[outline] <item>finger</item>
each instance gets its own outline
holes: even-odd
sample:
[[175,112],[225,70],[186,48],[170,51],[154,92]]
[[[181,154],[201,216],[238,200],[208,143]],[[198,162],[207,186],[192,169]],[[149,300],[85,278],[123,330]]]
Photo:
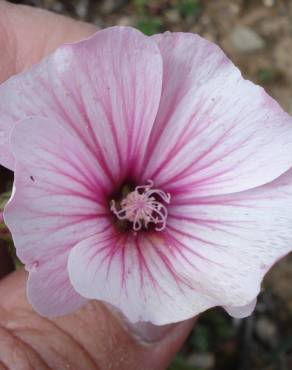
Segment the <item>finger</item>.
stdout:
[[[133,335],[132,327],[122,321],[119,315],[114,313],[101,303],[91,302],[82,309],[68,316],[51,320],[41,317],[33,312],[25,297],[25,288],[26,274],[23,270],[12,274],[0,282],[0,296],[6,299],[1,301],[0,316],[0,361],[11,369],[13,362],[21,361],[22,367],[29,361],[31,368],[73,368],[77,370],[89,369],[150,370],[165,370],[172,358],[181,346],[193,324],[192,320],[168,327],[153,330],[153,326],[147,333],[139,328]],[[13,349],[9,344],[13,340]],[[40,366],[40,359],[44,363]]]
[[62,43],[78,41],[89,36],[97,30],[96,26],[83,22],[76,21],[61,15],[57,15],[48,11],[27,6],[10,4],[5,1],[0,0],[0,48],[1,52],[0,75],[0,82],[4,81],[13,74],[18,73],[26,69],[53,51]]

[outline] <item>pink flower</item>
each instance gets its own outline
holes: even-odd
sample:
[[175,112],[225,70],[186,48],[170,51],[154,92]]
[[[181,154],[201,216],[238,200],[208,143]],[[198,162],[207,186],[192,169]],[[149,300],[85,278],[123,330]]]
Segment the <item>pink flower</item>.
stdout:
[[92,38],[75,44],[63,46],[48,58],[28,71],[9,80],[0,87],[1,162],[15,171],[14,194],[6,208],[4,217],[12,233],[18,255],[29,270],[28,299],[39,313],[49,316],[66,314],[80,307],[89,299],[98,299],[116,306],[133,322],[143,320],[163,324],[184,320],[214,306],[223,306],[235,317],[247,316],[253,310],[263,276],[274,262],[292,249],[292,169],[292,120],[263,89],[242,78],[238,70],[217,46],[193,34],[167,33],[149,38],[131,28],[115,27],[97,32]]

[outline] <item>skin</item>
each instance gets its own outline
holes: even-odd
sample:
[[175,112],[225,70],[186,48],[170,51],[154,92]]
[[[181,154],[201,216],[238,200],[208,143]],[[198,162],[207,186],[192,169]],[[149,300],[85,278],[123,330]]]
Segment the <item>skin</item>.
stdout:
[[[17,271],[3,278],[0,282],[0,370],[4,369],[31,370],[60,369],[89,370],[93,369],[146,370],[165,370],[193,327],[194,320],[164,327],[156,328],[151,325],[137,326],[128,323],[102,303],[92,301],[79,311],[64,317],[53,319],[44,318],[35,313],[27,301],[25,290],[27,275],[25,271]],[[0,82],[4,81],[12,75],[25,70],[51,52],[62,43],[76,41],[89,36],[96,31],[95,26],[77,21],[42,10],[18,5],[12,5],[0,0]],[[8,264],[7,256],[1,256],[1,266]]]

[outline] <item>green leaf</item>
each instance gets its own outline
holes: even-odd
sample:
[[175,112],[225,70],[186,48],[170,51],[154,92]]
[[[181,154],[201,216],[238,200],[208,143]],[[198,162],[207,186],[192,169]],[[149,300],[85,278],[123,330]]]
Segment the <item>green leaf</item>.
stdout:
[[260,83],[269,83],[279,79],[282,77],[280,72],[276,69],[272,67],[268,67],[266,68],[260,68],[258,71],[258,79]]
[[199,0],[180,0],[178,4],[178,8],[180,12],[183,17],[193,16],[196,17],[198,16],[201,10],[201,5]]
[[178,355],[173,361],[168,369],[169,370],[201,370],[199,369],[194,367],[187,364],[185,359],[182,356]]
[[4,208],[11,195],[11,191],[7,191],[9,192],[2,193],[0,196],[0,210],[1,212]]
[[142,32],[147,35],[150,36],[157,33],[160,33],[162,29],[162,22],[160,18],[155,17],[153,18],[146,18],[139,20],[137,24],[137,28]]
[[192,333],[190,339],[191,343],[198,352],[206,352],[209,350],[210,344],[210,333],[208,327],[198,323]]

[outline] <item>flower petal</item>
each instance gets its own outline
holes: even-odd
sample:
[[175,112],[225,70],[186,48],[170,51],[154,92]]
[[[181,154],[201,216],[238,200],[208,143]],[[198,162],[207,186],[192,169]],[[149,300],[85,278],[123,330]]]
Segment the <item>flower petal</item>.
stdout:
[[169,243],[173,244],[176,249],[178,258],[185,262],[183,272],[193,280],[193,284],[200,285],[202,293],[216,301],[217,305],[226,306],[230,312],[233,308],[247,306],[255,299],[259,292],[261,282],[265,274],[274,263],[292,250],[292,169],[276,180],[264,186],[240,193],[202,198],[176,198],[168,208],[169,213],[167,225],[169,236]]
[[71,282],[79,294],[87,298],[104,300],[118,308],[132,321],[148,321],[160,325],[183,320],[196,315],[208,308],[221,305],[232,315],[237,318],[249,315],[254,308],[262,279],[264,275],[274,262],[292,250],[292,169],[290,171],[270,184],[252,190],[237,194],[213,197],[181,200],[175,199],[168,208],[169,212],[166,232],[157,233],[140,233],[134,236],[116,234],[111,230],[89,238],[76,245],[70,253],[68,269]]
[[228,313],[230,315],[235,318],[240,319],[248,316],[251,315],[255,308],[257,301],[257,299],[254,299],[248,304],[244,306],[238,307],[231,307],[233,306],[224,307],[224,308]]
[[54,317],[68,314],[83,306],[88,301],[79,295],[72,286],[68,277],[67,266],[68,253],[63,254],[59,253],[52,259],[46,261],[42,264],[36,264],[31,268],[27,284],[27,292],[28,300],[30,303],[39,314],[49,317]]
[[77,243],[81,240],[99,232],[108,226],[107,212],[101,195],[107,184],[103,178],[97,162],[82,142],[58,124],[42,118],[35,117],[23,121],[16,125],[13,131],[11,139],[12,150],[17,162],[15,170],[14,192],[4,211],[4,219],[12,234],[18,255],[31,273],[29,280],[29,297],[36,310],[44,314],[57,314],[64,313],[84,302],[74,291],[69,281],[66,265],[69,251]]
[[189,286],[188,281],[181,278],[176,274],[176,261],[171,262],[171,253],[165,245],[164,236],[150,235],[125,236],[118,235],[113,231],[109,231],[92,237],[77,244],[70,254],[68,267],[71,283],[79,294],[87,298],[102,300],[120,309],[131,322],[146,321],[161,325],[184,320],[216,304],[214,302]]
[[242,78],[239,71],[217,46],[193,34],[173,34],[167,33],[153,38],[159,46],[163,59],[163,85],[160,106],[150,140],[148,151],[149,157],[143,169],[143,179],[153,179],[157,187],[164,188],[171,192],[192,192],[202,196],[217,195],[247,190],[273,180],[289,169],[292,164],[292,120],[263,89]]
[[73,44],[64,45],[42,62],[26,72],[10,79],[0,87],[0,163],[12,169],[14,161],[9,148],[9,138],[10,132],[16,122],[30,116],[38,116],[47,117],[56,121],[78,135],[99,160],[100,163],[108,173],[108,177],[118,176],[133,164],[142,159],[157,111],[161,92],[162,76],[162,60],[156,43],[138,31],[131,28],[113,27],[98,32],[89,39]]

